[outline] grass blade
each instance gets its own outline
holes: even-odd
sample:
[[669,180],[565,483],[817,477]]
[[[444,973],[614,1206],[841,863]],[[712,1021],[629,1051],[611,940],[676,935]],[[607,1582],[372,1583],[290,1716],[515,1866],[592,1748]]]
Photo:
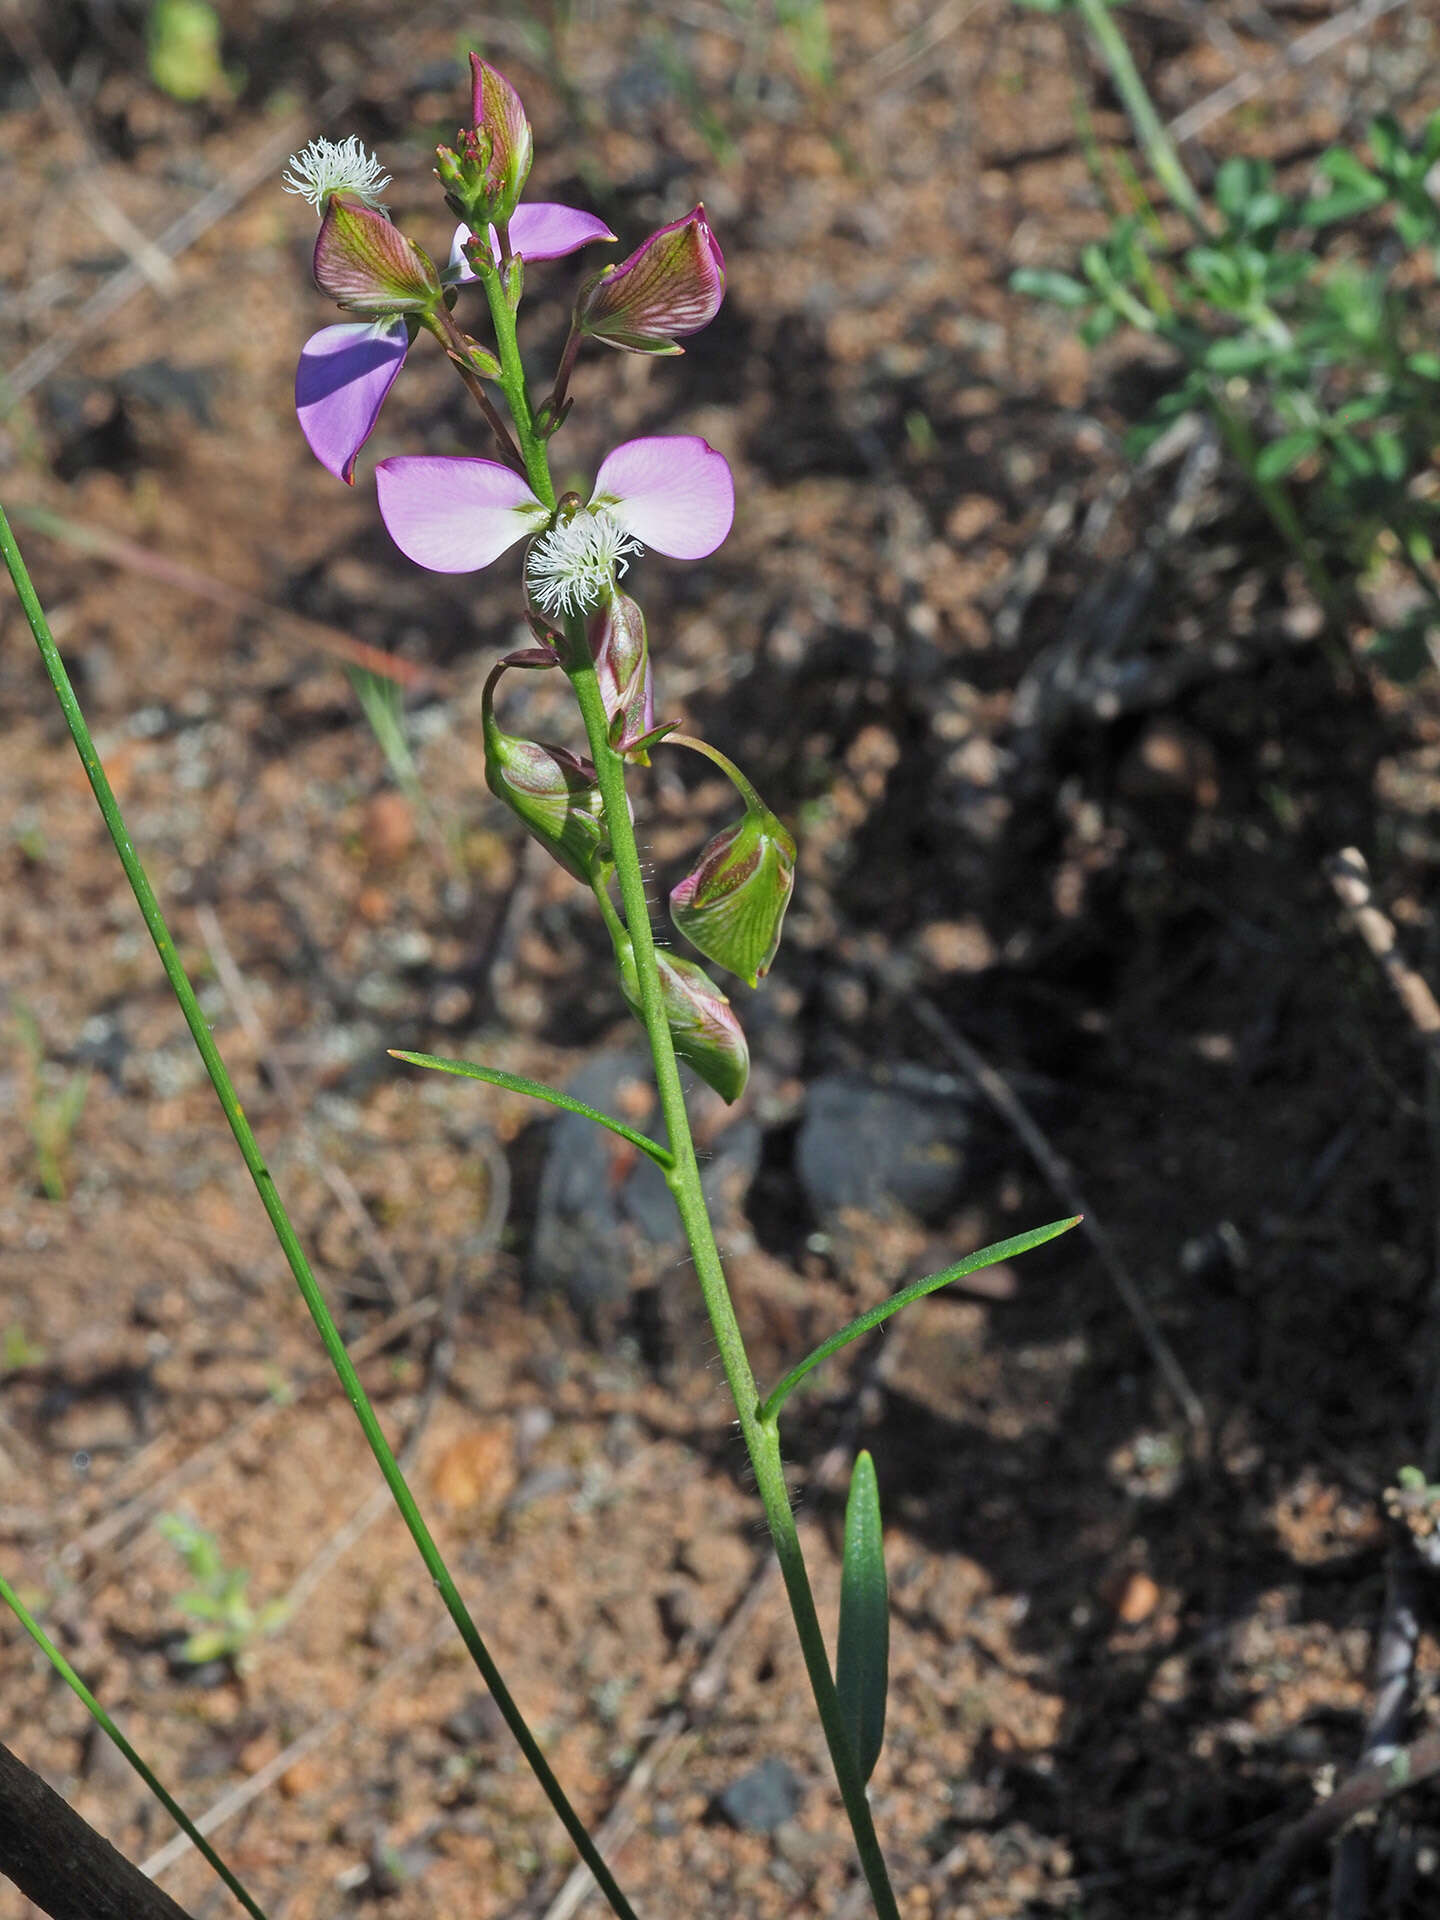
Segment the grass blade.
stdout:
[[0,1599],[9,1607],[16,1619],[148,1788],[254,1920],[267,1920],[264,1912],[131,1745],[116,1724],[24,1605],[10,1583],[0,1574]]
[[267,1216],[319,1336],[404,1523],[465,1646],[546,1797],[619,1920],[637,1918],[561,1786],[492,1657],[417,1504],[333,1318],[250,1125],[130,835],[7,518],[0,507],[0,551],[100,811],[170,985]]

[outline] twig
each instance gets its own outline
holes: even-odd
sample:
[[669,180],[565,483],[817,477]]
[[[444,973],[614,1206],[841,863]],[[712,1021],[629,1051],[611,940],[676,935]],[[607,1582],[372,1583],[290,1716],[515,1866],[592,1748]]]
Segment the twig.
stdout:
[[1329,53],[1348,39],[1363,32],[1383,16],[1404,4],[1406,0],[1363,0],[1298,37],[1282,56],[1261,68],[1248,68],[1170,121],[1167,130],[1176,143],[1191,139],[1280,79]]
[[357,640],[340,629],[290,612],[179,561],[173,560],[91,523],[81,525],[47,509],[33,506],[15,506],[10,510],[12,519],[116,566],[170,586],[262,624],[266,630],[409,688],[435,688],[444,692],[454,685],[452,677],[439,669],[424,666]]
[[903,86],[913,86],[924,75],[913,71],[916,63],[929,60],[944,42],[961,28],[987,0],[944,0],[921,26],[903,38],[889,43],[872,55],[861,70],[860,82],[853,90],[855,97],[873,98],[892,95],[901,85],[899,77],[910,69]]
[[[235,208],[264,180],[276,173],[289,154],[320,125],[345,109],[354,93],[350,84],[336,83],[260,145],[229,175],[166,227],[153,243],[156,254],[168,261],[174,260]],[[93,349],[98,331],[146,285],[146,277],[133,262],[110,276],[78,310],[70,333],[53,332],[0,381],[0,395],[8,408],[43,382],[81,346]]]
[[347,1173],[322,1154],[310,1126],[303,1101],[287,1068],[270,1047],[251,995],[227,944],[218,916],[207,902],[196,907],[196,921],[221,985],[259,1060],[286,1108],[305,1155],[326,1184],[390,1291],[392,1304],[405,1305],[411,1296],[410,1286],[393,1255],[384,1242]]
[[1399,949],[1394,925],[1373,902],[1367,864],[1358,849],[1346,848],[1327,862],[1326,871],[1339,899],[1353,917],[1354,926],[1385,975],[1408,1018],[1430,1053],[1440,1053],[1440,1005],[1426,980],[1406,962]]
[[[1349,847],[1327,862],[1326,871],[1356,930],[1382,970],[1424,1049],[1426,1066],[1426,1110],[1433,1162],[1440,1164],[1440,1004],[1425,978],[1409,965],[1400,950],[1395,926],[1374,903],[1367,864],[1359,850]],[[1427,1476],[1440,1469],[1440,1362],[1433,1331],[1440,1327],[1440,1239],[1437,1235],[1437,1255],[1429,1305],[1429,1318],[1432,1334],[1424,1349],[1432,1356],[1426,1401],[1427,1411],[1423,1463]]]
[[[1361,1770],[1388,1765],[1399,1751],[1410,1709],[1415,1657],[1419,1638],[1419,1584],[1415,1555],[1406,1538],[1392,1544],[1387,1567],[1386,1596],[1375,1651],[1375,1696],[1368,1721],[1359,1764]],[[1334,1857],[1331,1880],[1331,1920],[1366,1920],[1369,1912],[1369,1874],[1372,1838],[1368,1829],[1354,1827],[1341,1838]]]
[[36,1774],[0,1744],[0,1870],[29,1899],[55,1920],[188,1920],[184,1910],[111,1845]]
[[[82,1557],[97,1554],[125,1534],[142,1526],[150,1513],[167,1504],[177,1492],[203,1476],[245,1438],[277,1416],[284,1406],[320,1385],[333,1385],[333,1374],[317,1366],[291,1381],[289,1398],[270,1397],[216,1439],[190,1454],[166,1475],[149,1481],[141,1492],[111,1510],[60,1551],[60,1566],[70,1568]],[[436,1314],[439,1305],[432,1297],[414,1302],[388,1318],[347,1347],[352,1361],[358,1366],[412,1326]]]
[[62,82],[18,0],[9,0],[0,10],[0,30],[10,42],[57,134],[78,150],[83,182],[73,172],[65,190],[79,200],[98,227],[126,253],[133,269],[159,293],[170,296],[176,288],[176,276],[170,260],[130,219],[104,184],[108,168],[102,155],[98,153]]
[[1208,1451],[1208,1427],[1203,1406],[1138,1287],[1082,1192],[1073,1169],[1048,1140],[1006,1078],[923,996],[911,995],[908,1006],[916,1018],[970,1076],[995,1109],[1012,1128],[1067,1209],[1082,1216],[1082,1228],[1141,1335],[1154,1362],[1185,1415],[1199,1457]]
[[[737,1648],[776,1581],[777,1562],[767,1555],[746,1591],[717,1636],[708,1657],[686,1685],[684,1704],[671,1710],[637,1760],[595,1840],[607,1858],[614,1858],[636,1825],[637,1803],[647,1794],[682,1735],[712,1711],[723,1690],[726,1674]],[[574,1920],[596,1888],[590,1873],[582,1866],[573,1870],[544,1914],[543,1920]]]
[[[430,1419],[449,1381],[455,1355],[454,1326],[473,1267],[457,1259],[440,1305],[426,1363],[425,1383],[396,1454],[401,1468],[408,1476],[414,1466]],[[347,1522],[335,1531],[301,1570],[282,1599],[285,1617],[293,1617],[339,1561],[393,1505],[388,1487],[376,1487]],[[486,1213],[477,1237],[481,1253],[488,1254],[498,1246],[509,1210],[510,1188],[508,1162],[487,1135],[481,1143],[489,1172]]]
[[1430,1732],[1396,1751],[1389,1760],[1356,1772],[1336,1791],[1287,1829],[1264,1857],[1253,1882],[1225,1915],[1223,1920],[1260,1920],[1276,1896],[1292,1885],[1300,1863],[1352,1819],[1429,1780],[1440,1772],[1440,1732]]

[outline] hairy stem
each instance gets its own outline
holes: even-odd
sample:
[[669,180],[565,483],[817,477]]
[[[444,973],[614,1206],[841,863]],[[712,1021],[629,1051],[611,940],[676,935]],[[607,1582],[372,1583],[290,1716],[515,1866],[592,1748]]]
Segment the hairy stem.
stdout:
[[578,700],[600,784],[618,880],[673,1163],[665,1175],[680,1216],[777,1555],[813,1693],[866,1878],[880,1920],[900,1920],[858,1767],[845,1728],[784,1476],[777,1421],[761,1417],[758,1391],[733,1305],[703,1193],[678,1064],[664,1010],[642,868],[626,799],[625,762],[609,745],[607,719],[594,665],[584,655],[583,621],[575,621],[568,673]]

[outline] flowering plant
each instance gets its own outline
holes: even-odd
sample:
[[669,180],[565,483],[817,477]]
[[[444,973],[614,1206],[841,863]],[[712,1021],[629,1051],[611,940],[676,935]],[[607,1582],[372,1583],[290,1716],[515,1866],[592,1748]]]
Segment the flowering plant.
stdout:
[[[796,1529],[780,1448],[780,1415],[792,1391],[815,1367],[916,1298],[1064,1232],[1067,1220],[1009,1239],[908,1287],[828,1337],[762,1397],[736,1318],[700,1180],[680,1062],[731,1104],[744,1095],[751,1059],[740,1019],[726,994],[698,962],[656,949],[626,775],[665,743],[708,755],[738,790],[742,817],[714,836],[669,895],[674,927],[705,958],[755,988],[775,962],[795,877],[796,847],[787,829],[723,752],[655,718],[662,683],[629,568],[646,548],[679,562],[706,559],[727,539],[735,511],[735,484],[724,456],[696,435],[652,435],[618,444],[601,461],[588,497],[555,491],[548,445],[570,415],[570,379],[585,341],[663,356],[714,318],[725,293],[725,260],[702,206],[656,230],[621,263],[591,275],[579,289],[568,336],[547,397],[533,399],[517,343],[526,267],[613,237],[595,215],[522,197],[534,152],[529,120],[512,85],[473,55],[471,121],[437,156],[436,173],[457,226],[444,267],[393,222],[379,199],[389,179],[356,139],[316,141],[292,159],[284,184],[316,207],[315,284],[353,318],[320,329],[301,349],[294,393],[300,427],[321,465],[348,485],[392,384],[422,332],[437,341],[480,410],[486,453],[459,457],[391,455],[375,468],[379,514],[400,552],[431,572],[475,572],[524,547],[511,580],[536,642],[499,660],[484,683],[481,728],[487,786],[564,871],[590,890],[611,940],[619,996],[643,1026],[651,1050],[666,1139],[662,1143],[562,1092],[483,1064],[398,1052],[397,1059],[521,1091],[606,1127],[659,1167],[679,1213],[775,1549],[834,1771],[877,1915],[899,1918],[865,1790],[883,1745],[889,1635],[878,1481],[867,1453],[857,1458],[847,1515],[837,1655],[832,1669]],[[510,1693],[433,1539],[346,1351],[185,973],[2,513],[0,545],[116,848],[209,1075],[297,1283],[398,1508],[478,1670],[557,1815],[619,1920],[636,1917]],[[573,691],[584,750],[506,733],[496,698],[510,670],[561,673]],[[121,1737],[2,1578],[0,1594],[113,1738]],[[263,1915],[123,1740],[122,1749],[259,1920]],[[488,344],[461,327],[459,302],[479,288],[491,326]]]

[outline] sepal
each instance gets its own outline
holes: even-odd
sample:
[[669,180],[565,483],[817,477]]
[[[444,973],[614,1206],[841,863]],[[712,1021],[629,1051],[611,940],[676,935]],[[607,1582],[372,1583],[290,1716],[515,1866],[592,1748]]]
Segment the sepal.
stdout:
[[722,302],[725,282],[724,259],[701,205],[688,216],[654,232],[627,260],[591,278],[582,288],[576,304],[575,327],[579,333],[626,351],[659,355],[682,353],[676,338],[699,331],[714,318]]
[[432,311],[444,296],[440,279],[427,254],[398,230],[385,214],[356,197],[336,191],[327,200],[315,246],[312,267],[317,287],[344,309],[372,318]]
[[646,746],[655,729],[653,680],[644,613],[634,600],[617,589],[588,619],[587,637],[609,723],[609,743],[615,751],[643,766],[649,764]]
[[[564,869],[577,879],[592,885],[602,880],[610,864],[602,798],[594,767],[566,748],[506,734],[499,726],[493,711],[494,687],[509,663],[501,660],[487,680],[482,703],[482,729],[485,752],[485,780],[492,793],[519,817],[529,832]],[[542,668],[553,664],[549,659],[531,658],[513,663]]]
[[723,770],[746,803],[742,820],[723,829],[706,844],[692,870],[671,890],[670,903],[671,920],[686,939],[708,958],[743,977],[753,989],[768,971],[778,950],[784,916],[794,888],[796,849],[792,836],[729,759],[707,743],[678,733],[675,741],[705,755]]

